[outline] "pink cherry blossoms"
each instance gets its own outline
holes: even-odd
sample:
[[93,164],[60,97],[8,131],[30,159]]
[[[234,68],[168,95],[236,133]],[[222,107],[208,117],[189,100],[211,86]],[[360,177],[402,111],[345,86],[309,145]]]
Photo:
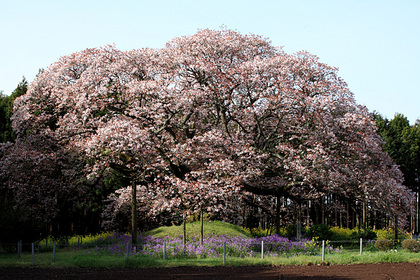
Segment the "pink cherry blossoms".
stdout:
[[14,106],[13,128],[20,139],[42,134],[63,149],[78,151],[91,159],[84,169],[88,178],[98,177],[105,170],[116,169],[129,177],[132,184],[112,195],[104,216],[113,223],[122,204],[131,199],[131,185],[137,186],[139,215],[155,217],[163,213],[194,213],[205,211],[213,215],[240,223],[244,216],[244,205],[253,197],[253,204],[263,206],[274,215],[280,199],[297,202],[315,201],[323,197],[331,197],[366,203],[370,208],[384,211],[391,216],[408,214],[412,209],[413,194],[402,184],[402,174],[381,147],[372,118],[364,107],[357,105],[347,85],[337,74],[337,69],[321,63],[317,57],[306,52],[287,54],[280,48],[274,47],[267,39],[254,35],[242,35],[234,30],[201,30],[193,36],[175,38],[162,49],[144,49],[121,52],[111,45],[100,48],[84,50],[61,58],[40,74],[29,87],[27,94],[17,99]]

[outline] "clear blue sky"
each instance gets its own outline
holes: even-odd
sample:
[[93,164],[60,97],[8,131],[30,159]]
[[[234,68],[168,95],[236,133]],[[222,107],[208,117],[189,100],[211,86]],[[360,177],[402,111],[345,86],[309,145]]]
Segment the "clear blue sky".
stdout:
[[243,34],[253,33],[269,38],[275,46],[283,46],[287,53],[306,50],[320,57],[321,61],[340,68],[339,74],[348,84],[358,103],[366,105],[370,111],[376,110],[390,119],[397,113],[403,113],[412,123],[420,117],[420,0],[253,0],[146,0],[120,0],[116,1],[100,0],[0,0],[0,90],[9,95],[25,75],[30,83],[40,68],[45,68],[62,56],[91,47],[98,47],[114,42],[119,50],[126,50],[146,47],[159,48],[174,37],[193,34],[203,28],[218,29],[222,24]]

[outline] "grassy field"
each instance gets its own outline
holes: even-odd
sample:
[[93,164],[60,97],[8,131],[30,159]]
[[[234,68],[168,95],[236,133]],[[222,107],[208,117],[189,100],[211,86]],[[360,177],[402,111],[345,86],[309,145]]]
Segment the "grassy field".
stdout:
[[[227,223],[219,221],[205,221],[203,227],[205,236],[216,236],[225,235],[246,237],[251,238],[251,235],[241,228],[237,226]],[[151,235],[157,237],[167,237],[165,236],[177,237],[182,236],[183,231],[183,227],[181,225],[179,226],[162,227],[143,233],[146,235]],[[201,228],[200,226],[200,222],[196,222],[188,223],[186,226],[187,235],[187,239],[193,237],[199,237]]]
[[[72,252],[59,251],[56,255],[55,263],[51,252],[44,252],[39,254],[35,254],[35,266],[40,267],[112,267],[116,268],[131,267],[163,267],[186,266],[216,266],[223,265],[223,258],[210,258],[202,259],[198,258],[192,259],[180,259],[172,258],[165,260],[147,256],[129,256],[128,261],[124,255],[87,254],[85,250],[76,253]],[[338,254],[326,254],[324,263],[320,256],[308,256],[304,255],[289,257],[282,257],[249,258],[226,257],[226,265],[233,266],[262,265],[304,265],[313,264],[313,265],[325,263],[332,264],[349,264],[372,263],[390,262],[394,263],[403,262],[409,262],[420,263],[420,254],[407,252],[366,252],[361,255],[353,252],[346,252]],[[19,258],[14,254],[0,254],[0,267],[13,266],[32,266],[32,253],[25,253]]]
[[[120,242],[120,250],[113,253],[103,248],[109,248],[110,242],[111,233],[105,233],[100,235],[83,237],[83,246],[80,245],[81,237],[73,237],[68,240],[68,245],[63,247],[57,246],[55,258],[53,262],[52,240],[42,241],[41,244],[48,244],[48,246],[41,246],[40,250],[35,249],[34,260],[34,265],[38,267],[107,267],[111,268],[142,267],[207,266],[216,266],[223,265],[223,257],[203,257],[199,255],[181,257],[167,254],[165,261],[160,254],[159,257],[141,253],[132,253],[127,257],[125,247],[130,238],[125,235],[120,235],[126,239]],[[324,263],[333,264],[354,264],[388,262],[411,262],[420,263],[420,253],[414,253],[402,250],[384,252],[378,251],[371,245],[366,247],[361,255],[357,248],[342,248],[337,251],[326,251],[324,262],[321,257],[321,250],[318,244],[312,244],[313,250],[309,253],[296,253],[280,254],[276,256],[265,255],[263,260],[258,252],[251,257],[246,255],[241,257],[227,254],[225,265],[232,266],[267,265],[306,265],[311,264],[315,265]],[[227,223],[214,221],[205,223],[204,228],[205,237],[225,236],[232,236],[241,240],[252,240],[250,234],[244,231],[243,229]],[[27,250],[19,258],[17,253],[0,253],[0,267],[18,266],[16,267],[32,266],[32,253]],[[165,238],[178,238],[182,233],[182,227],[162,227],[143,234],[143,236],[150,236],[155,240]],[[200,234],[200,223],[188,224],[187,233],[189,241],[197,240]]]

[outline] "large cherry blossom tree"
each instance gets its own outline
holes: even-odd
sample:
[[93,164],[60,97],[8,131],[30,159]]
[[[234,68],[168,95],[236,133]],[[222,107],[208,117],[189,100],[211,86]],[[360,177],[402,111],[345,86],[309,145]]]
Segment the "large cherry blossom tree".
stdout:
[[[29,87],[28,93],[15,103],[16,112],[13,117],[15,130],[18,136],[24,137],[28,134],[42,133],[55,140],[61,147],[83,151],[90,159],[89,164],[86,169],[90,177],[100,176],[104,170],[112,168],[130,178],[133,186],[144,182],[148,170],[154,161],[148,160],[155,155],[152,143],[153,125],[157,118],[152,115],[153,106],[150,102],[153,97],[153,92],[148,89],[153,88],[153,84],[143,71],[146,56],[139,53],[123,53],[117,50],[112,45],[99,49],[90,49],[64,57],[40,74]],[[133,226],[133,238],[137,237],[135,225]],[[133,225],[137,223],[133,215]],[[132,190],[134,198],[136,188]],[[133,208],[137,208],[134,199]],[[147,105],[149,110],[145,113]]]
[[[220,137],[229,141],[225,145],[228,149],[224,170],[230,170],[231,175],[244,190],[257,194],[277,197],[277,202],[282,196],[299,201],[316,198],[329,194],[362,199],[372,198],[386,204],[391,202],[377,198],[373,194],[384,195],[386,187],[371,174],[377,174],[402,196],[397,200],[404,200],[405,207],[400,208],[410,210],[409,203],[412,194],[401,185],[401,177],[393,163],[381,149],[381,140],[377,135],[371,117],[365,108],[357,105],[345,82],[338,77],[336,68],[321,63],[317,57],[305,52],[289,55],[271,46],[269,42],[258,36],[242,36],[232,31],[214,31],[204,30],[193,36],[177,38],[169,43],[166,52],[170,54],[166,64],[176,71],[172,76],[181,88],[182,97],[194,102],[200,111],[205,124],[211,123],[219,132]],[[200,120],[194,120],[196,127]]]
[[[46,135],[64,148],[83,151],[90,159],[85,171],[92,177],[99,176],[104,170],[113,169],[130,179],[131,185],[133,239],[136,235],[137,189],[144,195],[151,194],[147,207],[156,216],[162,211],[177,211],[191,214],[199,211],[235,213],[240,202],[240,194],[254,194],[276,198],[278,210],[280,197],[300,201],[331,194],[366,201],[378,206],[393,205],[389,212],[403,214],[413,196],[402,184],[401,175],[387,155],[383,153],[370,116],[365,109],[357,105],[345,82],[338,77],[336,68],[321,63],[317,57],[306,52],[289,55],[280,48],[273,47],[267,39],[254,35],[242,35],[235,31],[224,29],[218,31],[201,29],[197,34],[173,39],[162,49],[145,49],[122,52],[111,46],[87,50],[63,57],[38,76],[28,89],[28,94],[16,100],[13,121],[16,134],[22,139],[31,134]],[[397,194],[395,200],[389,193]]]

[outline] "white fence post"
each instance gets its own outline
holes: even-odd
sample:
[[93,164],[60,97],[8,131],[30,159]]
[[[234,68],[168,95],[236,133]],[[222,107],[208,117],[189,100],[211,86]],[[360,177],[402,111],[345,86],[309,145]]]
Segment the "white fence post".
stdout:
[[166,248],[167,250],[166,245],[167,247],[166,241],[164,241],[163,248],[163,260],[166,260]]
[[130,243],[127,243],[126,259],[127,262],[129,258],[129,249]]
[[261,241],[261,259],[264,259],[264,241]]
[[226,263],[226,241],[224,241],[223,246],[223,265],[227,264]]
[[35,259],[35,250],[34,243],[30,244],[32,245],[32,264],[33,266],[35,262],[34,257]]
[[323,240],[322,243],[322,262],[326,261],[325,260],[325,240]]
[[363,247],[363,238],[360,238],[360,255],[362,255]]

